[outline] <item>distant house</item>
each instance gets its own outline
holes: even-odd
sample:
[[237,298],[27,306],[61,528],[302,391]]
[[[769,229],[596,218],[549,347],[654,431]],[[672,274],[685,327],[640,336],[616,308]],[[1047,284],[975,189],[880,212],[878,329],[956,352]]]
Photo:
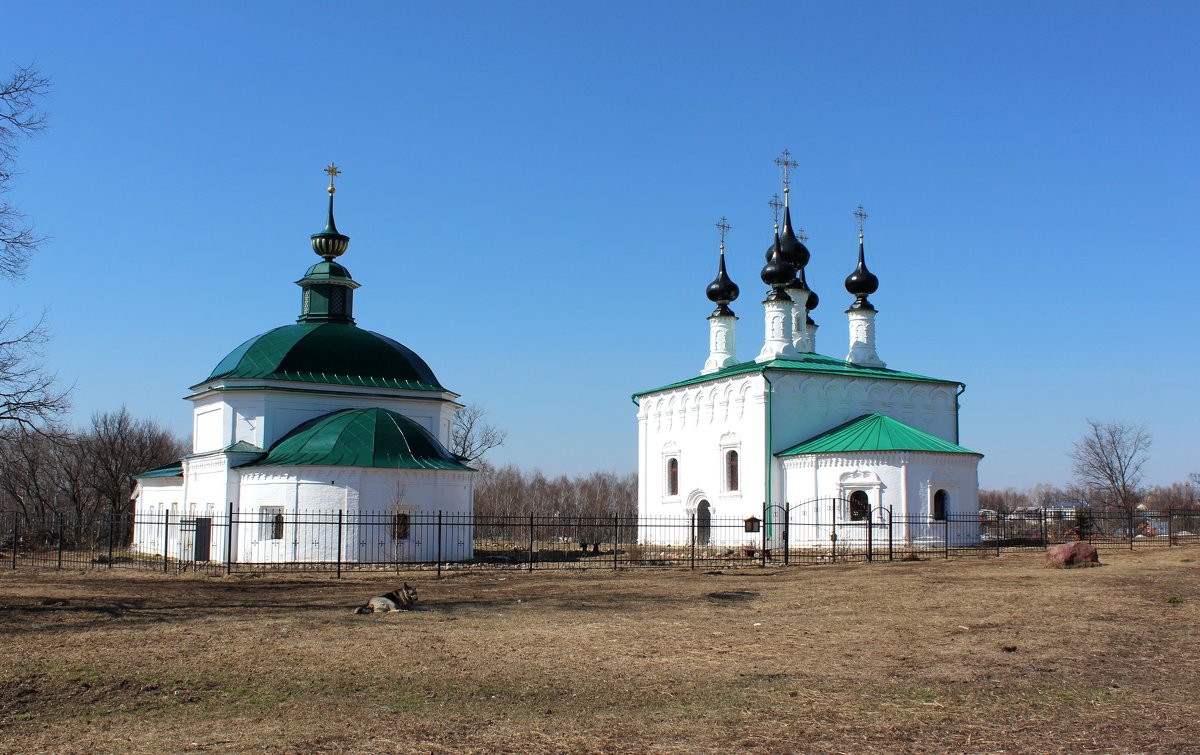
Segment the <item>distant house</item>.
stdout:
[[[333,216],[334,168],[330,165],[329,208],[326,229],[311,236],[311,246],[320,258],[297,283],[302,293],[299,320],[250,338],[221,359],[209,375],[190,389],[193,408],[193,450],[175,464],[136,476],[134,548],[184,559],[231,559],[238,562],[434,560],[437,546],[432,538],[414,539],[410,522],[418,514],[470,514],[473,500],[473,470],[447,450],[458,396],[444,387],[421,357],[394,339],[356,326],[352,300],[359,285],[336,259],[345,252],[350,239],[337,231]],[[215,532],[231,509],[238,524],[230,531]],[[336,532],[338,514],[353,524]],[[370,523],[370,537],[354,528]]]

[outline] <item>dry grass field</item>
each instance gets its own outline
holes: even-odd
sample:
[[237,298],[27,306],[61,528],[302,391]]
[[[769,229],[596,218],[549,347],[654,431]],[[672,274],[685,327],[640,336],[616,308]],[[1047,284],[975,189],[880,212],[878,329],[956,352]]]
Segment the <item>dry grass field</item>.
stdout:
[[1200,750],[1200,547],[1102,552],[1103,568],[1045,571],[1037,554],[946,561],[757,569],[718,573],[642,570],[620,572],[479,572],[442,577],[416,571],[402,577],[419,589],[423,611],[357,616],[350,608],[397,585],[395,578],[180,578],[118,572],[0,573],[0,750],[8,752],[595,752],[1180,752]]

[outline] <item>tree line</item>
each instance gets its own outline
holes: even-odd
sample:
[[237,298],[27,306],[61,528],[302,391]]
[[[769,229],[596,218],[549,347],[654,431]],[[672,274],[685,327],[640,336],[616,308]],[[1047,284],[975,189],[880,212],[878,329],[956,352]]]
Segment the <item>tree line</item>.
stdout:
[[123,406],[119,411],[94,414],[86,427],[75,429],[54,425],[31,427],[18,423],[5,424],[0,431],[0,511],[16,512],[26,527],[39,527],[60,517],[72,527],[84,530],[112,515],[126,516],[132,511],[133,475],[172,463],[190,450],[186,442],[154,421],[134,418]]
[[512,464],[497,468],[481,460],[475,463],[479,471],[475,484],[475,513],[479,516],[527,516],[531,514],[540,517],[632,517],[637,515],[637,474],[618,475],[610,472],[594,472],[588,475],[569,477],[562,475],[550,479],[539,471],[525,472]]

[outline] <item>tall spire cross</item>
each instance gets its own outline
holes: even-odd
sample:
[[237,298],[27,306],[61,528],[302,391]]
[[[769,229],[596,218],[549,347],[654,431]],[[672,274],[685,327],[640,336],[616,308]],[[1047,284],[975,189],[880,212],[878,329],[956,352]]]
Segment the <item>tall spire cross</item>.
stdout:
[[768,204],[772,208],[775,226],[778,227],[780,210],[784,204],[780,201],[778,193],[772,195],[772,197]]
[[862,236],[864,225],[864,221],[868,218],[868,214],[864,211],[863,207],[860,203],[853,215],[858,219],[859,229],[859,235]]
[[330,181],[328,189],[328,193],[332,195],[336,190],[334,184],[335,177],[341,174],[341,170],[337,168],[335,164],[332,162],[322,171],[329,175],[329,179]]
[[720,231],[720,243],[721,253],[724,253],[725,240],[727,233],[732,227],[727,221],[726,216],[722,216],[715,226]]
[[798,163],[792,158],[789,150],[786,147],[781,154],[774,160],[774,164],[778,166],[782,173],[785,200],[789,192],[790,182],[790,173],[798,167]]

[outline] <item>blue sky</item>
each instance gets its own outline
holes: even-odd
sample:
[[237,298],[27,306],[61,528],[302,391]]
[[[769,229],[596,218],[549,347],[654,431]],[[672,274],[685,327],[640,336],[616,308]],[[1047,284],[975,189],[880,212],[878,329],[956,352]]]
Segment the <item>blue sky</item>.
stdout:
[[298,315],[298,278],[314,259],[307,237],[323,225],[325,164],[339,164],[338,226],[353,239],[343,261],[363,285],[355,298],[358,324],[397,338],[424,356],[445,385],[485,407],[510,440],[492,459],[554,474],[636,469],[636,421],[630,393],[697,374],[707,354],[706,286],[716,269],[716,218],[728,216],[730,274],[741,287],[738,357],[752,359],[761,343],[762,252],[771,240],[769,197],[780,186],[773,158],[786,146],[800,162],[793,188],[794,217],[810,236],[809,284],[820,294],[818,351],[844,356],[847,339],[843,280],[855,264],[857,203],[868,209],[867,260],[882,282],[877,294],[879,355],[895,368],[963,381],[962,443],[987,454],[979,473],[986,488],[1070,480],[1069,449],[1089,418],[1145,422],[1154,439],[1148,479],[1165,484],[1198,469],[1197,242],[1200,5],[1193,3],[770,3],[37,3],[9,4],[0,71],[31,62],[54,79],[49,132],[24,146],[11,198],[51,237],[21,283],[0,283],[0,297],[30,318],[47,309],[54,337],[47,356],[63,382],[75,384],[73,422],[122,404],[187,434],[191,421],[185,392],[241,341]]

